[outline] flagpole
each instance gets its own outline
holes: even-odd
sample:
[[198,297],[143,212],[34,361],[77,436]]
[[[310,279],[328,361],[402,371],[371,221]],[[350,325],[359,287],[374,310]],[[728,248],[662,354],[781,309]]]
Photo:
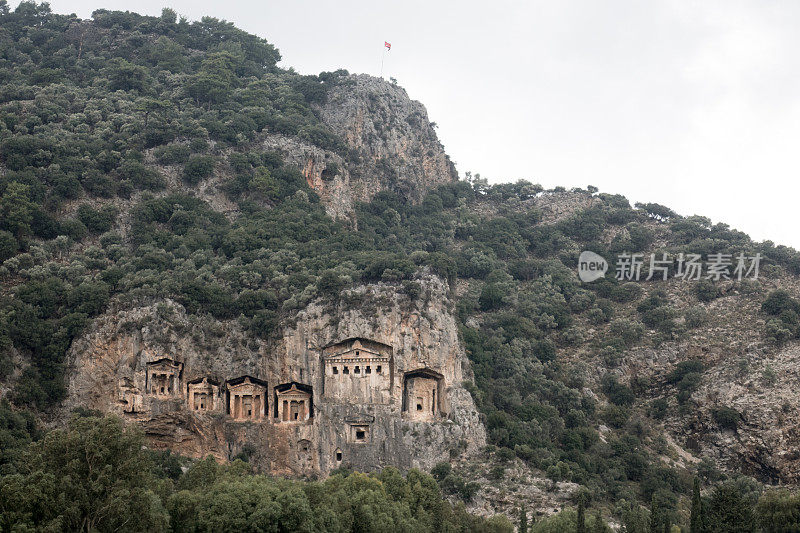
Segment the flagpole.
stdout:
[[386,46],[384,44],[383,50],[381,64],[380,76],[383,80],[383,74],[384,62],[386,50]]

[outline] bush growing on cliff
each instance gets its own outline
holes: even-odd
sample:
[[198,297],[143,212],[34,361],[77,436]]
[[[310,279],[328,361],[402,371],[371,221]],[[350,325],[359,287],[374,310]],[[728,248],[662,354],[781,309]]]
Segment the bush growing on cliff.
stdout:
[[77,212],[78,219],[84,224],[89,232],[97,234],[103,233],[108,231],[112,228],[117,216],[117,210],[113,206],[109,206],[98,209],[94,209],[88,205],[81,205]]
[[154,150],[154,156],[159,163],[164,165],[179,164],[187,162],[191,153],[189,146],[181,144],[171,144],[159,147]]
[[644,333],[644,329],[641,324],[625,319],[618,319],[611,322],[609,329],[610,333],[620,338],[628,347],[633,345],[640,340]]
[[703,362],[693,359],[678,363],[674,369],[667,374],[666,379],[667,383],[677,385],[678,391],[677,396],[679,403],[683,404],[690,398],[692,393],[698,388],[702,380],[702,373],[704,370]]
[[740,413],[734,409],[726,406],[712,408],[712,417],[715,422],[721,429],[736,430],[741,417]]
[[697,297],[701,302],[709,302],[720,296],[720,290],[714,282],[705,279],[697,282],[694,287],[694,290]]
[[213,157],[205,155],[197,155],[191,157],[186,163],[184,168],[183,177],[186,182],[192,185],[195,185],[212,174],[215,164],[215,160]]
[[616,377],[607,374],[602,380],[602,389],[611,402],[617,405],[624,406],[629,406],[634,402],[635,396],[632,390],[627,386],[618,382]]

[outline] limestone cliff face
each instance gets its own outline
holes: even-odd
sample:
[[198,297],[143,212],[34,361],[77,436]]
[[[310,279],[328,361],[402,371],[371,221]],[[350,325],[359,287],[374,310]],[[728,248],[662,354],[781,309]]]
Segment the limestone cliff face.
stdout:
[[[420,278],[423,295],[413,302],[390,284],[365,285],[350,290],[337,305],[314,303],[299,313],[278,339],[268,342],[253,339],[234,322],[225,323],[188,317],[177,303],[169,302],[111,313],[97,319],[90,331],[74,343],[69,355],[68,398],[65,408],[80,406],[118,414],[143,427],[152,445],[196,457],[211,454],[225,461],[243,452],[262,470],[276,474],[315,477],[343,465],[366,471],[386,466],[431,468],[435,463],[485,446],[485,433],[470,395],[461,384],[472,377],[449,307],[446,288],[437,277]],[[357,386],[337,387],[343,378]],[[372,395],[370,382],[379,390]]]
[[386,190],[395,190],[413,202],[421,201],[427,190],[459,179],[456,170],[439,141],[423,104],[410,99],[404,89],[379,78],[363,75],[350,75],[330,89],[326,103],[316,108],[321,120],[346,143],[346,155],[338,154],[309,144],[298,139],[277,135],[266,136],[261,142],[260,148],[280,151],[286,160],[300,169],[311,187],[320,195],[330,215],[337,218],[350,216],[355,202],[370,200],[377,193]]
[[425,108],[421,103],[411,100],[403,88],[380,79],[365,75],[349,76],[349,78],[331,90],[326,104],[320,109],[322,120],[344,139],[350,151],[348,169],[359,185],[353,189],[353,196],[360,200],[371,198],[375,193],[388,188],[396,188],[413,201],[420,201],[428,189],[449,182],[456,181],[458,177],[453,165],[444,151],[430,122]]
[[[687,448],[697,455],[710,458],[724,470],[739,471],[765,482],[797,484],[800,480],[800,415],[800,399],[797,394],[797,384],[800,377],[800,346],[792,344],[772,353],[753,350],[745,357],[720,357],[715,366],[708,371],[708,376],[692,397],[703,409],[688,421],[669,421],[669,428],[681,437]],[[719,406],[726,406],[736,410],[740,417],[736,429],[721,428],[714,420],[713,409]]]

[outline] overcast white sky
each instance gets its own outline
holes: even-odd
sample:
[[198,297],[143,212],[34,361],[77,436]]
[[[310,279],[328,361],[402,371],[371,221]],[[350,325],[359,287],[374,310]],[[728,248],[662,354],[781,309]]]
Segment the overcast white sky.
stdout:
[[701,214],[744,230],[757,240],[767,239],[800,248],[800,233],[796,219],[800,200],[800,3],[791,1],[556,1],[503,2],[443,1],[275,1],[139,0],[51,0],[53,11],[87,17],[99,6],[156,15],[166,4],[191,20],[208,15],[233,21],[237,26],[266,38],[281,50],[284,65],[306,74],[341,68],[378,75],[384,39],[392,43],[383,74],[395,77],[413,98],[424,103],[461,175],[470,169],[496,182],[524,178],[548,187],[597,185],[603,192],[621,193],[633,201],[652,201],[668,205],[683,215]]

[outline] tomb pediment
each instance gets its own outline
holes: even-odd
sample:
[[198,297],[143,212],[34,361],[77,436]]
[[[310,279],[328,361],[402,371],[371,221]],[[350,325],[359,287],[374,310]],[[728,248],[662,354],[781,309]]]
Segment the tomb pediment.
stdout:
[[441,414],[444,389],[444,380],[442,374],[426,367],[407,372],[403,376],[403,401],[402,410],[404,418],[417,421],[431,421]]
[[148,367],[152,368],[181,370],[183,366],[183,363],[173,360],[169,358],[161,358],[147,363]]
[[363,338],[350,338],[324,347],[321,351],[324,377],[323,388],[323,397],[341,402],[361,404],[390,404],[394,382],[394,359],[392,346],[376,341]]
[[227,381],[227,387],[230,389],[238,388],[267,387],[267,382],[251,376],[246,375],[244,376],[238,377]]
[[146,390],[149,394],[161,397],[172,397],[179,393],[179,389],[182,371],[183,367],[183,363],[167,358],[162,358],[146,364]]
[[359,360],[388,362],[392,355],[392,347],[388,345],[373,340],[358,338],[351,338],[327,346],[322,349],[323,356],[326,360],[335,361]]
[[254,377],[246,375],[227,381],[227,412],[231,415],[233,419],[238,421],[261,420],[266,416],[267,408],[267,398],[266,394],[267,386],[266,382]]
[[205,377],[187,382],[188,401],[190,411],[201,411],[203,412],[216,410],[219,399],[219,382]]
[[198,386],[202,385],[207,386],[219,386],[219,382],[207,377],[202,377],[204,378],[199,378],[186,382],[190,385],[194,385]]
[[274,416],[281,422],[302,422],[307,420],[313,416],[313,392],[311,386],[294,382],[280,385],[275,388],[275,399]]
[[414,378],[424,378],[438,380],[443,379],[443,375],[429,368],[425,367],[426,368],[421,368],[411,371],[405,373],[404,376],[405,379]]

